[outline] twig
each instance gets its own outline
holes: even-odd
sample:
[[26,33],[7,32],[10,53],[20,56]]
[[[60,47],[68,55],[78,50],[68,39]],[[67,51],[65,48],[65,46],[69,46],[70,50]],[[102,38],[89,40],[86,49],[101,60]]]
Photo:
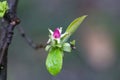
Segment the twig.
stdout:
[[46,45],[44,44],[38,44],[34,43],[32,39],[31,39],[26,35],[24,30],[21,26],[17,26],[17,28],[20,33],[20,34],[26,41],[29,45],[30,46],[34,49],[39,50],[37,49],[45,48]]

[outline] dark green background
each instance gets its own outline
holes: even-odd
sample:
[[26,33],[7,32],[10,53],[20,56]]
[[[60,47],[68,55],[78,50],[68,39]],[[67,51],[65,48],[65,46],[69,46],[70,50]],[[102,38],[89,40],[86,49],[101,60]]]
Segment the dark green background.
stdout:
[[[29,37],[30,37],[37,43],[46,43],[48,39],[48,28],[52,29],[52,30],[57,27],[63,27],[63,32],[72,20],[73,21],[76,18],[83,15],[88,15],[87,19],[84,21],[79,29],[73,36],[73,38],[77,40],[77,46],[79,46],[78,43],[80,43],[79,38],[80,31],[83,27],[102,26],[106,26],[107,29],[111,31],[115,38],[118,50],[120,49],[119,45],[120,41],[120,19],[120,0],[19,0],[18,11],[18,16],[19,16],[21,20],[21,24],[18,26],[22,26]],[[63,69],[61,73],[55,77],[51,76],[47,71],[45,65],[45,61],[47,54],[43,49],[36,51],[30,47],[20,35],[16,28],[13,40],[11,45],[10,45],[8,58],[8,80],[120,80],[120,72],[119,55],[118,58],[118,63],[112,69],[105,71],[101,72],[97,72],[89,68],[84,61],[83,57],[81,57],[81,53],[74,51],[71,53],[66,53],[64,59]]]

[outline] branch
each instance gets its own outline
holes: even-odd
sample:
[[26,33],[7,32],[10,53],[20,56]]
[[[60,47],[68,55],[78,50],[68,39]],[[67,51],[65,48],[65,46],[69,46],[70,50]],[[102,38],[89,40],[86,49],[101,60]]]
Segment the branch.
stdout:
[[1,23],[3,23],[7,22],[7,26],[5,25],[2,26],[2,35],[0,45],[0,80],[7,80],[7,59],[8,49],[11,42],[12,41],[13,31],[16,25],[18,25],[20,22],[19,18],[17,18],[16,13],[17,6],[18,0],[8,0],[9,10],[7,11],[6,12],[3,18],[3,22]]
[[18,0],[6,0],[8,1],[9,9],[10,7],[10,12],[13,12],[15,15],[16,13],[18,2]]
[[37,50],[43,48],[45,48],[46,44],[37,44],[33,42],[33,40],[28,37],[25,33],[25,32],[21,26],[17,26],[17,28],[20,33],[20,34],[25,40],[28,44],[30,46],[34,49]]

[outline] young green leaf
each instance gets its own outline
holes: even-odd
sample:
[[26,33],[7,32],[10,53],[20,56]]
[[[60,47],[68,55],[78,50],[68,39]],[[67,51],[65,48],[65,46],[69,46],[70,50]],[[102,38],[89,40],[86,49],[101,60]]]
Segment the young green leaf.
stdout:
[[73,33],[77,30],[80,25],[84,20],[87,16],[88,15],[83,15],[85,16],[82,16],[78,18],[71,22],[69,26],[67,27],[66,31],[67,35],[62,39],[62,42],[66,42]]
[[63,46],[63,50],[67,52],[71,52],[71,45],[68,43],[64,43]]
[[75,46],[75,40],[74,40],[69,43],[74,46]]
[[0,17],[3,17],[6,11],[7,9],[8,11],[8,6],[7,1],[2,1],[4,2],[0,2]]
[[70,35],[74,33],[83,21],[87,16],[88,15],[83,15],[85,16],[82,16],[76,19],[72,22],[70,24],[66,30],[66,33],[67,31]]
[[51,48],[51,45],[47,45],[45,48],[46,52],[47,51]]
[[46,62],[46,66],[50,74],[54,76],[58,74],[61,70],[62,69],[63,55],[63,50],[62,52],[60,48],[51,48],[47,57]]

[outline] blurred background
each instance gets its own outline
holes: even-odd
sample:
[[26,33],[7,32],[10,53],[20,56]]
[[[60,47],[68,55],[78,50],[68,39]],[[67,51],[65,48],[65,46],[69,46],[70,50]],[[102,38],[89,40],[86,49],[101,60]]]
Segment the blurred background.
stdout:
[[70,23],[72,21],[76,18],[83,15],[88,15],[88,16],[82,24],[81,26],[75,33],[71,38],[70,40],[75,39],[76,41],[76,46],[78,48],[71,53],[65,53],[64,60],[63,68],[61,72],[61,73],[54,77],[49,74],[46,69],[45,65],[45,61],[48,53],[41,49],[38,51],[36,51],[30,47],[20,35],[20,34],[16,28],[15,31],[14,37],[9,49],[8,64],[8,80],[120,80],[120,47],[120,19],[120,0],[19,0],[18,10],[18,14],[21,20],[21,24],[18,26],[22,26],[29,37],[33,39],[34,42],[39,43],[46,43],[48,39],[48,28],[49,28],[53,30],[57,27],[63,27],[63,33],[67,27]]

